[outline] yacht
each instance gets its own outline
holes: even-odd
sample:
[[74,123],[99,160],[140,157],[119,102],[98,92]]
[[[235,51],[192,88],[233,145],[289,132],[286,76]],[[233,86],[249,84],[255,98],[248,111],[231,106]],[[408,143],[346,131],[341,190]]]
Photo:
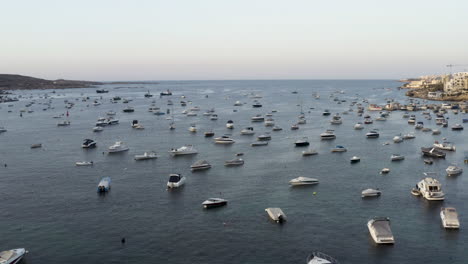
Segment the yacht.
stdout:
[[344,146],[338,145],[336,146],[334,146],[336,147],[332,149],[331,152],[346,152],[347,150]]
[[309,264],[339,264],[339,261],[330,256],[320,252],[314,252],[308,256],[306,260],[306,263]]
[[259,141],[267,141],[271,140],[271,135],[270,135],[267,133],[264,134],[260,135],[257,137],[258,142]]
[[244,164],[244,160],[241,158],[236,158],[236,159],[225,161],[224,165],[227,166],[239,166]]
[[355,124],[354,127],[355,130],[362,130],[364,128],[362,123],[360,122],[359,122]]
[[318,179],[306,177],[302,177],[302,176],[293,179],[289,181],[289,184],[294,186],[305,185],[314,185],[319,183]]
[[66,120],[63,121],[58,123],[57,122],[57,126],[68,126],[72,123],[70,121]]
[[366,137],[369,138],[377,138],[379,137],[379,133],[375,130],[371,130],[370,132],[366,133]]
[[403,138],[399,136],[396,136],[393,138],[393,142],[396,143],[401,143],[403,140]]
[[199,160],[190,166],[190,167],[192,171],[208,169],[212,167],[211,166],[206,160]]
[[175,156],[180,155],[189,155],[196,154],[199,152],[191,145],[185,145],[177,149],[171,149],[170,153]]
[[446,154],[443,152],[432,147],[433,148],[428,148],[422,147],[421,150],[424,156],[432,157],[437,158],[445,158]]
[[82,148],[92,148],[96,147],[96,143],[97,144],[94,140],[89,139],[85,139],[82,145]]
[[272,129],[272,131],[281,131],[282,129],[282,128],[278,126],[274,126]]
[[134,160],[145,160],[154,159],[158,158],[157,154],[155,152],[151,151],[152,152],[144,152],[144,153],[140,155],[136,155],[134,156]]
[[326,130],[325,132],[320,134],[320,136],[322,140],[326,140],[335,139],[336,137],[334,133],[334,130]]
[[254,122],[263,122],[265,119],[262,115],[258,114],[258,115],[251,117],[251,121]]
[[231,144],[235,143],[235,140],[229,137],[230,136],[223,135],[225,136],[218,137],[214,139],[215,141],[215,143],[220,144]]
[[286,216],[283,211],[279,208],[266,208],[265,210],[268,214],[270,218],[271,219],[276,222],[278,223],[282,223],[286,221]]
[[0,264],[15,264],[19,263],[26,253],[29,253],[23,248],[19,248],[17,249],[13,249],[0,252]]
[[411,133],[403,135],[403,139],[405,140],[410,139],[414,139],[415,137],[415,135]]
[[449,229],[459,229],[460,225],[458,217],[458,214],[455,208],[451,207],[442,207],[441,210],[440,215],[442,222],[444,228]]
[[446,170],[447,175],[449,176],[453,176],[458,175],[462,173],[463,173],[463,169],[462,168],[455,165],[450,165]]
[[405,159],[406,158],[402,155],[398,154],[392,154],[391,157],[391,161],[400,161]]
[[452,126],[451,129],[454,130],[463,130],[463,126],[459,124],[456,124]]
[[367,197],[371,197],[380,196],[381,195],[381,191],[378,189],[366,189],[361,192],[362,199],[363,198]]
[[296,147],[309,146],[310,143],[309,142],[307,138],[308,137],[305,137],[301,139],[295,141],[295,143],[294,143]]
[[337,114],[333,116],[331,121],[329,122],[332,124],[342,124],[342,119],[340,115],[338,114]]
[[75,165],[78,166],[92,166],[94,164],[93,161],[88,161],[90,162],[86,161],[79,161],[81,162],[76,162]]
[[233,129],[234,127],[234,122],[232,120],[228,120],[230,121],[227,121],[226,126],[228,129]]
[[195,124],[191,124],[191,125],[188,130],[193,133],[197,132],[197,128]]
[[135,111],[133,107],[128,106],[128,107],[125,108],[124,107],[123,112],[128,113],[134,112]]
[[351,163],[356,163],[360,162],[360,157],[356,156],[353,156],[350,160]]
[[110,184],[111,182],[111,178],[109,177],[106,177],[102,178],[98,185],[97,191],[100,193],[104,193],[109,191],[111,187]]
[[170,174],[169,177],[167,184],[167,187],[170,188],[177,188],[182,186],[185,182],[186,178],[180,174]]
[[452,151],[456,151],[456,146],[449,142],[445,142],[439,143],[438,141],[435,141],[434,145],[433,143],[433,147],[434,147],[441,150]]
[[240,133],[242,135],[251,135],[255,134],[254,129],[253,127],[247,127],[243,129],[242,129]]
[[227,205],[227,200],[220,198],[209,198],[202,203],[203,207],[207,209]]
[[316,150],[312,149],[307,149],[309,150],[302,151],[302,156],[309,156],[318,154],[318,152]]
[[110,154],[111,153],[113,153],[127,151],[130,149],[121,141],[116,141],[114,145],[110,146],[108,150]]
[[[423,197],[428,200],[444,200],[445,196],[441,189],[441,185],[439,181],[431,177],[426,177],[419,182],[418,181],[417,188]],[[426,176],[430,175],[428,174],[430,173],[425,173]]]
[[370,233],[375,243],[380,244],[394,244],[394,237],[391,230],[390,226],[390,222],[389,218],[385,217],[378,217],[372,219],[368,221],[367,225]]

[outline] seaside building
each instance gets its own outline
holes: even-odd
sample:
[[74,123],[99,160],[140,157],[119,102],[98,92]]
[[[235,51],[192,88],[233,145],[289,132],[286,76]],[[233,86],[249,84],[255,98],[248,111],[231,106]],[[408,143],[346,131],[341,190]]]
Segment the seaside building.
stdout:
[[448,74],[444,80],[444,92],[450,95],[453,94],[468,93],[468,72],[460,72],[449,75]]

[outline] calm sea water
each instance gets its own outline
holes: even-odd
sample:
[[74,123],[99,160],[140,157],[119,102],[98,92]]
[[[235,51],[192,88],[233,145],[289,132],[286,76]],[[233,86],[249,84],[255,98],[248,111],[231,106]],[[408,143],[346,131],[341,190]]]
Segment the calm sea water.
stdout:
[[[466,228],[468,224],[468,180],[466,175],[447,177],[444,170],[451,162],[463,166],[464,151],[467,147],[466,130],[459,132],[444,128],[439,136],[417,131],[402,118],[402,112],[393,112],[386,122],[375,121],[360,131],[353,130],[353,125],[363,119],[354,112],[343,116],[343,124],[332,126],[321,113],[325,108],[336,114],[348,110],[351,100],[366,98],[372,103],[384,103],[387,97],[405,103],[404,91],[396,90],[399,83],[391,81],[305,81],[175,81],[144,85],[104,85],[111,91],[107,94],[96,94],[94,89],[73,89],[52,91],[17,91],[23,98],[9,107],[5,104],[0,105],[0,126],[5,126],[9,131],[0,135],[0,163],[9,165],[0,167],[0,250],[23,247],[30,251],[23,263],[299,263],[303,263],[310,252],[318,250],[334,256],[343,263],[466,263],[468,243]],[[411,195],[410,190],[423,176],[426,171],[438,172],[446,197],[444,202],[429,202]],[[250,117],[277,110],[273,117],[283,131],[271,133],[272,139],[268,147],[250,147],[256,136],[239,136],[243,127],[253,126],[257,135],[272,130],[261,123],[250,123]],[[394,246],[376,246],[370,237],[366,224],[374,216],[386,216],[390,218],[396,242]],[[457,144],[457,152],[447,153],[447,160],[438,160],[432,165],[425,165],[419,151],[420,146],[427,146],[445,137]],[[454,206],[459,211],[462,228],[456,232],[442,229],[439,213],[442,206]],[[116,110],[120,125],[105,127],[102,133],[91,132],[96,120],[110,110]],[[162,110],[173,109],[177,129],[170,132],[168,116],[155,116],[147,111],[153,100]],[[230,132],[237,143],[227,146],[214,144],[212,138],[205,138],[202,132],[212,129],[219,136]],[[195,156],[173,158],[168,153],[169,149],[192,143],[200,152]],[[181,173],[187,177],[186,187],[173,191],[165,190],[169,173]],[[265,211],[266,207],[281,207],[288,217],[288,222],[280,226],[269,220]],[[319,156],[301,157],[302,148],[294,148],[294,140],[308,136],[312,147],[318,150]],[[298,176],[318,178],[321,184],[304,188],[291,188],[287,181]],[[69,110],[71,126],[58,128],[53,116],[66,113],[64,100],[75,102],[75,107]],[[230,201],[226,207],[205,211],[200,204],[209,197],[223,197]],[[128,152],[114,155],[102,154],[117,140],[125,141],[130,148]],[[112,190],[102,197],[96,193],[97,183],[104,176],[112,177]],[[414,132],[417,138],[398,144],[382,145],[397,134]],[[189,166],[200,158],[209,161],[213,166],[210,170],[192,173]],[[113,104],[109,100],[116,95],[133,100],[128,105],[135,107],[135,113],[123,113],[124,103]],[[237,152],[244,152],[245,166],[226,168],[223,161],[233,159]],[[158,152],[160,156],[157,160],[135,162],[132,156],[151,150]],[[383,194],[377,199],[361,199],[360,192],[367,188],[380,188]],[[295,131],[290,130],[301,110],[301,104],[308,122]],[[329,128],[334,128],[338,139],[322,142],[318,135]],[[80,147],[84,138],[93,138],[99,143],[97,149],[85,150]],[[170,97],[143,98],[147,90],[156,95],[168,88],[175,94]],[[194,106],[199,106],[201,110],[196,117],[187,117],[180,112]],[[367,140],[364,134],[372,128],[380,129],[381,137]],[[251,93],[261,95],[262,108],[252,108]],[[202,113],[214,107],[220,119],[212,121]],[[95,165],[91,167],[75,167],[74,162],[93,159]],[[403,162],[390,162],[390,156],[393,152],[407,156]],[[37,102],[27,109],[35,110],[20,117],[19,112],[32,99]],[[449,113],[450,123],[460,122],[467,115]],[[329,153],[336,144],[349,148],[347,153]],[[135,131],[130,127],[132,119],[138,119],[145,129]],[[43,111],[48,100],[43,98],[45,92],[53,97],[51,110]],[[342,90],[346,93],[335,95],[346,102],[339,104],[328,95]],[[424,120],[419,111],[416,116],[428,126],[435,128],[435,121]],[[350,165],[349,158],[355,155],[361,156],[361,163]],[[84,96],[99,100],[103,104],[93,107],[92,100],[80,101]],[[235,129],[231,131],[224,126],[227,120],[234,120]],[[190,103],[184,109],[179,103],[183,94]],[[194,134],[187,131],[193,122],[200,131]],[[387,176],[378,173],[385,166],[392,170]],[[43,143],[42,149],[29,149],[33,143]],[[238,100],[247,103],[239,108],[232,105]],[[312,97],[314,91],[321,95],[319,101]],[[174,101],[174,107],[167,106],[167,99]],[[126,244],[121,244],[121,237],[126,237]]]

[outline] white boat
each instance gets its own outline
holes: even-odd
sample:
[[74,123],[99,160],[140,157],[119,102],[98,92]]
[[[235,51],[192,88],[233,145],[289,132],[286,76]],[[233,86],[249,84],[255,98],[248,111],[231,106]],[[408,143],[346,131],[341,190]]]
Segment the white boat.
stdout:
[[258,136],[257,139],[259,141],[267,141],[271,140],[271,136],[268,132],[264,134]]
[[220,198],[209,198],[202,203],[203,207],[207,209],[227,205],[227,200]]
[[242,129],[240,133],[242,135],[251,135],[255,134],[254,129],[253,127],[247,127],[243,129]]
[[332,149],[331,152],[346,152],[347,150],[344,146],[338,145],[336,146],[334,146],[336,147]]
[[230,121],[227,121],[226,126],[228,129],[233,129],[234,128],[234,124],[232,120],[228,120]]
[[334,130],[326,130],[325,132],[320,134],[321,139],[324,140],[328,140],[335,139],[336,137],[334,133]]
[[370,132],[366,133],[366,137],[369,138],[377,138],[379,137],[379,133],[375,130],[371,130]]
[[251,117],[251,121],[254,122],[263,122],[265,119],[263,116],[258,114],[258,115]]
[[238,101],[237,100],[234,104],[234,106],[242,106],[242,102]]
[[403,141],[403,138],[399,136],[395,136],[393,139],[394,144],[395,143],[399,143]]
[[212,167],[211,166],[206,160],[200,160],[196,162],[190,166],[192,171],[208,169]]
[[306,124],[307,122],[305,118],[299,118],[297,124]]
[[197,132],[197,129],[195,124],[191,124],[191,125],[188,130],[193,133]]
[[414,139],[415,137],[415,135],[411,133],[407,134],[406,133],[403,137],[403,139],[406,139],[404,140],[409,139]]
[[112,111],[109,111],[105,113],[108,115],[112,115],[110,116],[115,115],[116,115],[116,112]]
[[442,222],[444,228],[449,229],[458,229],[460,226],[459,220],[458,218],[458,214],[455,208],[451,207],[442,207],[441,210],[440,215]]
[[272,131],[279,131],[284,130],[282,128],[278,126],[274,126],[272,129]]
[[378,217],[372,219],[368,221],[367,225],[371,236],[375,242],[375,243],[380,244],[394,244],[394,237],[391,230],[390,226],[390,222],[389,218],[385,217]]
[[298,124],[294,124],[291,126],[291,130],[298,130],[299,128]]
[[356,156],[353,156],[350,160],[351,163],[356,163],[360,162],[360,157]]
[[231,144],[235,143],[235,140],[233,139],[228,136],[224,135],[225,136],[218,137],[214,139],[214,142],[217,144]]
[[398,154],[392,154],[391,157],[391,161],[400,161],[405,159],[406,158],[402,155]]
[[366,189],[361,192],[361,194],[362,198],[367,197],[372,197],[379,196],[381,195],[381,191],[378,189],[374,189],[368,188],[370,189]]
[[68,126],[72,123],[69,121],[65,120],[61,122],[59,122],[58,121],[57,126]]
[[96,143],[97,144],[94,140],[89,139],[85,139],[83,143],[82,144],[82,148],[92,148],[96,147]]
[[279,208],[266,208],[265,210],[268,214],[270,218],[274,221],[278,223],[282,223],[286,221],[286,216],[283,211]]
[[170,188],[177,188],[181,186],[185,183],[186,178],[180,174],[170,174],[169,177],[167,184],[167,187]]
[[268,145],[268,141],[258,141],[251,143],[252,148],[253,147],[260,146],[264,146]]
[[92,166],[94,164],[93,161],[88,161],[90,162],[86,161],[79,161],[81,162],[76,162],[75,165],[78,166]]
[[432,129],[432,135],[440,135],[441,133],[441,131],[437,129]]
[[118,141],[113,144],[115,145],[110,146],[108,150],[110,152],[108,153],[113,153],[127,151],[130,149],[121,141]]
[[213,114],[210,116],[210,120],[218,120],[218,115],[217,114]]
[[23,248],[19,248],[17,249],[13,249],[0,252],[0,264],[15,264],[19,263],[26,253],[29,253]]
[[330,256],[320,252],[314,252],[308,256],[306,260],[306,264],[340,264],[337,260]]
[[[431,177],[430,177],[426,177],[419,182],[418,181],[417,188],[421,194],[424,198],[431,201],[434,200],[444,200],[445,196],[441,189],[441,185],[439,181]],[[428,174],[430,173],[425,173],[426,176],[430,175]]]
[[294,186],[305,185],[314,185],[319,183],[318,179],[306,177],[301,176],[296,178],[295,178],[289,181],[289,184]]
[[382,174],[386,174],[390,172],[390,169],[388,168],[383,168],[380,173]]
[[197,113],[193,111],[188,111],[186,114],[186,116],[191,116],[189,117],[197,116]]
[[296,147],[310,146],[308,145],[310,144],[307,137],[304,137],[301,139],[296,140],[294,144],[295,144]]
[[241,158],[236,158],[236,159],[225,161],[224,165],[227,166],[240,166],[244,164],[244,160]]
[[275,122],[274,123],[274,119],[270,118],[267,118],[264,123],[264,125],[268,127],[269,126],[274,126]]
[[355,124],[354,127],[355,130],[362,130],[364,127],[362,123],[360,122],[359,122]]
[[177,149],[171,149],[170,153],[175,156],[180,155],[189,155],[196,154],[199,152],[191,145],[185,145]]
[[447,175],[449,176],[453,176],[461,174],[463,171],[463,169],[462,168],[455,165],[450,165],[446,170]]
[[332,124],[342,124],[342,119],[340,115],[338,114],[337,114],[333,116],[331,121],[329,122]]
[[454,130],[463,130],[463,126],[460,124],[456,124],[452,126],[451,129]]
[[100,193],[108,192],[110,190],[111,186],[110,187],[111,179],[110,177],[105,177],[99,182],[97,191]]
[[434,145],[433,143],[433,147],[434,147],[441,150],[452,151],[456,151],[456,146],[449,142],[445,142],[439,143],[438,141],[435,141]]
[[307,149],[309,150],[302,151],[302,155],[305,156],[309,156],[318,154],[318,152],[316,150],[312,149]]
[[158,158],[157,154],[155,152],[151,151],[152,152],[144,152],[144,154],[139,155],[135,155],[134,158],[134,160],[143,160],[154,159]]

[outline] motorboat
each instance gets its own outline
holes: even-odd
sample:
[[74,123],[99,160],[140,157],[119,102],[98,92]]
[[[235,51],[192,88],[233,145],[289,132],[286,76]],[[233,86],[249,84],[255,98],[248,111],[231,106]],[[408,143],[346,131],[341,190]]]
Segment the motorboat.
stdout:
[[140,127],[138,126],[140,125],[138,121],[138,120],[133,120],[132,123],[131,127],[134,128]]
[[394,244],[395,242],[390,226],[390,219],[387,217],[377,217],[368,221],[367,225],[371,236],[375,242],[375,243],[380,244]]
[[289,181],[289,184],[294,186],[305,185],[314,185],[319,183],[319,181],[318,179],[306,177],[301,176],[296,178],[295,178]]
[[262,107],[262,104],[258,101],[254,101],[254,103],[252,105],[253,108],[258,108]]
[[383,168],[380,173],[382,174],[386,174],[390,172],[390,169],[388,168]]
[[110,185],[111,183],[111,178],[109,177],[106,177],[102,178],[98,185],[97,191],[100,193],[104,193],[109,191],[111,187]]
[[449,142],[445,142],[439,143],[438,141],[435,141],[434,145],[433,143],[433,147],[434,147],[441,150],[452,151],[456,151],[456,146]]
[[255,134],[254,129],[253,127],[247,127],[243,129],[242,129],[240,133],[242,135],[251,135]]
[[188,130],[193,133],[197,132],[197,128],[195,124],[191,124]]
[[370,189],[366,189],[361,192],[361,194],[362,198],[369,197],[374,197],[379,196],[381,195],[381,191],[378,189],[374,189],[368,188]]
[[421,131],[424,132],[432,132],[432,129],[428,127],[424,127],[424,129],[423,127]]
[[160,96],[171,96],[172,94],[173,93],[169,90],[161,92],[160,91]]
[[190,167],[192,171],[208,169],[211,168],[211,164],[210,164],[205,160],[199,160],[190,166]]
[[441,131],[437,129],[432,129],[432,135],[440,135],[441,133]]
[[379,137],[379,133],[375,130],[371,130],[370,132],[366,133],[366,137],[369,138],[377,138]]
[[437,158],[445,158],[446,154],[443,152],[433,147],[432,148],[428,148],[422,147],[421,150],[424,156],[432,157]]
[[326,130],[325,132],[320,134],[321,139],[324,140],[328,140],[335,139],[336,137],[334,133],[334,130]]
[[306,263],[309,264],[339,264],[339,261],[330,256],[320,252],[314,252],[308,256],[306,260]]
[[92,166],[94,164],[93,161],[88,161],[90,162],[86,161],[78,161],[80,162],[76,162],[75,165],[78,166]]
[[359,122],[355,124],[354,127],[355,130],[362,130],[364,127],[362,123],[360,122]]
[[364,119],[364,124],[372,124],[373,122],[373,120],[369,117]]
[[72,123],[70,121],[66,120],[60,122],[59,123],[58,121],[57,126],[68,126]]
[[294,143],[296,147],[298,147],[309,146],[310,144],[307,137],[305,137],[301,139],[295,141],[295,143]]
[[267,118],[266,120],[265,118],[264,125],[268,127],[270,126],[274,126],[275,122],[274,123],[274,119],[270,118]]
[[268,141],[258,141],[251,143],[252,148],[253,147],[260,146],[264,146],[268,145]]
[[244,164],[244,160],[241,158],[236,158],[236,159],[225,161],[224,165],[227,166],[240,166]]
[[124,108],[123,111],[125,113],[130,113],[135,111],[133,107],[127,106],[129,107]]
[[180,174],[170,174],[169,177],[167,184],[167,187],[170,188],[176,188],[180,187],[185,183],[186,179],[185,177]]
[[283,211],[279,208],[266,208],[265,210],[268,214],[270,218],[271,219],[276,222],[278,223],[282,223],[286,221],[286,216]]
[[332,124],[342,124],[342,119],[340,115],[338,114],[337,114],[333,116],[331,121],[329,122]]
[[350,160],[351,163],[356,163],[360,162],[360,157],[356,156],[353,156]]
[[251,121],[254,122],[263,122],[265,119],[262,115],[258,114],[258,115],[251,117]]
[[424,159],[424,163],[430,165],[434,164],[432,163],[434,162],[430,159]]
[[391,157],[391,161],[400,161],[405,159],[405,156],[398,154],[392,154]]
[[115,145],[110,146],[108,149],[109,153],[113,153],[127,151],[130,149],[121,141],[118,141],[113,144]]
[[282,128],[278,126],[274,126],[272,129],[272,131],[279,131],[284,130]]
[[105,89],[98,89],[97,88],[96,93],[108,93],[109,91]]
[[185,145],[177,149],[171,149],[169,152],[173,155],[175,156],[180,155],[189,155],[196,154],[199,152],[191,145]]
[[202,203],[203,207],[207,209],[211,208],[220,207],[226,205],[227,205],[228,201],[224,199],[220,198],[209,198]]
[[451,129],[456,131],[459,130],[463,130],[463,126],[460,124],[456,124],[452,126]]
[[229,137],[230,136],[223,135],[223,136],[215,138],[214,141],[217,144],[231,144],[235,143],[235,140]]
[[307,149],[309,150],[302,151],[302,156],[309,156],[318,154],[318,152],[316,150],[312,149]]
[[344,146],[338,145],[336,146],[334,146],[336,147],[332,149],[331,152],[346,152],[347,150]]
[[234,106],[242,106],[243,105],[241,101],[236,101],[234,104]]
[[449,176],[453,176],[458,175],[462,173],[463,173],[463,169],[462,168],[455,165],[450,165],[446,170],[447,175]]
[[[422,196],[426,199],[430,201],[435,200],[444,200],[445,196],[441,189],[441,185],[439,181],[431,177],[426,177],[416,184],[417,188],[420,192]],[[426,176],[430,175],[429,173],[425,173]]]
[[291,130],[298,130],[299,128],[298,124],[294,124],[291,126]]
[[37,148],[41,148],[42,146],[42,144],[40,143],[35,143],[37,144],[33,144],[29,147],[32,149]]
[[396,143],[401,143],[403,140],[403,138],[399,136],[396,136],[393,138],[393,142]]
[[110,125],[115,125],[119,123],[119,120],[117,119],[115,119],[111,117],[107,118],[107,124]]
[[191,117],[199,115],[196,113],[198,112],[193,111],[189,111],[186,113],[186,117],[187,116]]
[[402,139],[403,138],[405,140],[410,139],[414,139],[416,136],[414,134],[410,133],[408,134],[403,135]]
[[0,127],[0,133],[7,132],[7,129],[3,128],[5,127]]
[[26,253],[29,253],[23,248],[19,248],[17,249],[13,249],[0,252],[0,264],[15,264],[19,263]]
[[134,156],[134,160],[145,160],[154,159],[158,158],[157,154],[155,152],[151,151],[149,152],[144,152],[143,154],[137,155]]
[[232,120],[228,120],[230,121],[227,121],[226,126],[228,129],[233,129],[234,127],[234,122]]
[[211,113],[210,120],[218,120],[218,115],[216,114],[212,114]]
[[305,118],[299,118],[297,124],[306,124],[307,122]]
[[216,134],[212,131],[206,131],[205,133],[204,131],[204,136],[207,137],[212,137]]
[[424,127],[424,123],[420,121],[416,123],[415,128],[416,129],[423,129]]
[[440,215],[443,227],[447,229],[459,229],[460,225],[459,219],[458,218],[458,214],[455,208],[451,207],[442,207],[440,213]]
[[96,143],[97,144],[94,140],[90,139],[85,139],[82,145],[82,148],[92,148],[96,147]]
[[329,110],[327,109],[325,109],[322,113],[323,116],[329,116],[331,114]]
[[265,134],[259,135],[257,138],[258,141],[267,141],[271,140],[271,135],[266,133]]

